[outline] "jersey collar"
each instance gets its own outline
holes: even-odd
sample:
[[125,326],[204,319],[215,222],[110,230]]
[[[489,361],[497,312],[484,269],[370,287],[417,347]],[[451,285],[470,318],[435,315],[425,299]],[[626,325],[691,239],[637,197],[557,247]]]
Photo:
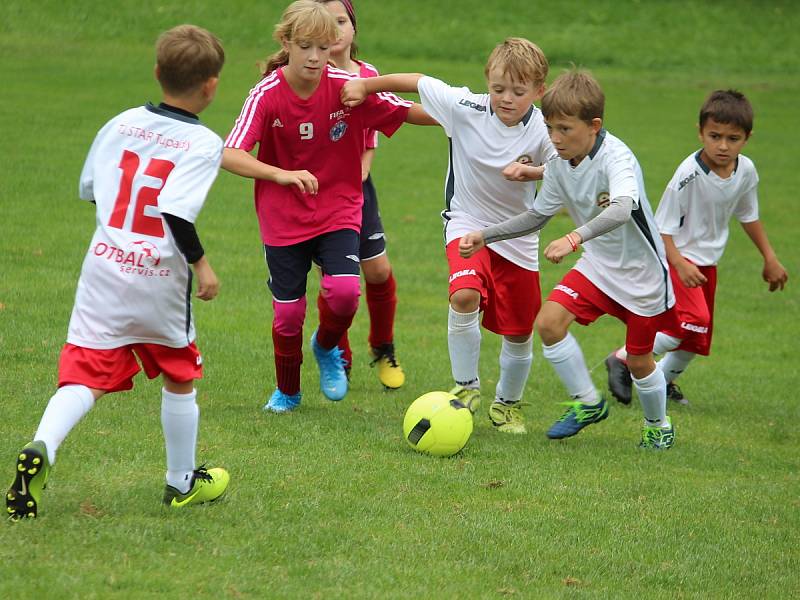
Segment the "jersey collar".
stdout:
[[[697,163],[707,176],[711,171],[710,167],[703,161],[701,155],[702,149],[695,152],[695,159]],[[735,174],[738,169],[738,165],[739,159],[737,155],[733,171],[732,170],[732,175]]]
[[151,112],[166,117],[189,123],[196,124],[200,123],[198,116],[194,114],[174,106],[161,102],[157,107],[150,102],[146,102],[145,108]]
[[[520,122],[525,126],[527,125],[534,111],[534,105],[531,106],[523,117]],[[490,115],[494,117],[494,112],[491,106],[491,104],[489,101],[488,106]]]

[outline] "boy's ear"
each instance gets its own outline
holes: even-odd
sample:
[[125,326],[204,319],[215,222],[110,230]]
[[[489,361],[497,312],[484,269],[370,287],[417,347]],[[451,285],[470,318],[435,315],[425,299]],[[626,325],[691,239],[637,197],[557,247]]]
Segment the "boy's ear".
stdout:
[[211,77],[205,81],[202,86],[202,92],[206,98],[214,98],[219,82],[219,77]]
[[154,75],[157,81],[160,81],[160,70],[158,64],[156,64],[154,68]]
[[591,127],[594,133],[597,135],[602,128],[603,123],[601,118],[593,118],[591,122]]

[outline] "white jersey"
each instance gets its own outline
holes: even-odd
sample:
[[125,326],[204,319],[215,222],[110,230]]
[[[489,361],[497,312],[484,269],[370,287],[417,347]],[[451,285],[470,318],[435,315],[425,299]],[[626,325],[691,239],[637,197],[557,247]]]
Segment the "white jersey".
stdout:
[[647,199],[640,167],[631,150],[620,140],[602,129],[592,150],[574,169],[568,161],[559,158],[548,163],[542,187],[534,205],[534,210],[544,215],[554,215],[563,205],[578,226],[590,221],[607,207],[611,198],[628,196],[634,200],[631,219],[623,225],[583,244],[584,251],[574,267],[605,294],[636,315],[655,316],[672,307],[675,302],[662,241],[655,226],[652,210]]
[[754,164],[749,158],[739,155],[735,171],[726,179],[719,177],[701,160],[701,150],[684,159],[666,188],[655,215],[656,222],[660,232],[671,236],[681,255],[700,266],[716,265],[723,255],[729,233],[729,221],[733,215],[742,223],[754,222],[759,218],[757,193],[758,177]]
[[107,123],[98,133],[91,147],[80,177],[80,198],[96,202],[96,229],[83,264],[67,338],[69,343],[88,348],[107,349],[137,343],[154,343],[172,347],[185,347],[195,339],[191,308],[191,271],[161,214],[167,213],[193,223],[202,207],[209,189],[218,172],[222,154],[222,140],[192,116],[148,104],[122,113]]
[[[491,109],[488,94],[473,94],[466,88],[454,88],[435,78],[423,77],[417,82],[422,107],[441,124],[450,140],[450,155],[445,188],[446,208],[442,213],[445,224],[445,237],[447,244],[469,232],[499,223],[530,208],[536,196],[536,182],[516,182],[505,180],[501,171],[512,162],[517,161],[539,166],[557,155],[552,146],[540,111],[534,105],[519,124],[510,128],[501,122]],[[492,250],[520,267],[534,271],[538,271],[538,232],[514,239],[501,241],[492,245]]]

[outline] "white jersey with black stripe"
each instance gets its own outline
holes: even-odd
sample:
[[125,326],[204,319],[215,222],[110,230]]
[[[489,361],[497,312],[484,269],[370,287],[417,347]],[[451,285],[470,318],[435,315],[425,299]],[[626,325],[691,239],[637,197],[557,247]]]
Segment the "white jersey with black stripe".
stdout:
[[697,151],[682,161],[666,188],[655,214],[655,220],[660,232],[671,236],[681,255],[700,266],[716,266],[723,255],[728,238],[730,218],[735,217],[739,222],[748,223],[759,219],[759,211],[757,191],[758,175],[753,162],[743,154],[738,157],[735,170],[728,178],[722,179],[704,163],[701,157],[701,151]]
[[633,313],[643,316],[655,316],[673,306],[675,301],[669,277],[664,247],[655,225],[652,210],[647,200],[640,165],[631,151],[621,140],[601,129],[592,150],[575,168],[568,161],[559,158],[548,163],[542,187],[534,205],[534,210],[545,215],[554,215],[563,205],[578,226],[590,221],[607,207],[611,198],[627,196],[633,198],[633,208],[630,221],[613,230],[586,242],[575,268],[607,295]]
[[[541,166],[556,155],[551,143],[540,111],[534,105],[520,123],[512,127],[504,125],[491,110],[488,94],[474,94],[466,88],[456,88],[430,76],[419,79],[418,88],[423,108],[440,123],[450,140],[450,154],[445,189],[446,208],[442,213],[445,225],[445,238],[447,243],[469,232],[502,222],[530,208],[536,195],[536,182],[510,182],[502,176],[502,170],[515,160]],[[520,267],[534,271],[538,271],[538,232],[518,238],[492,244],[492,250]]]
[[150,104],[123,112],[110,120],[97,134],[84,165],[80,180],[80,198],[96,203],[96,229],[83,263],[67,338],[69,343],[88,348],[107,349],[137,343],[154,343],[172,347],[184,347],[196,339],[190,302],[191,288],[191,271],[161,214],[166,212],[194,224],[218,171],[222,154],[222,140],[188,113]]

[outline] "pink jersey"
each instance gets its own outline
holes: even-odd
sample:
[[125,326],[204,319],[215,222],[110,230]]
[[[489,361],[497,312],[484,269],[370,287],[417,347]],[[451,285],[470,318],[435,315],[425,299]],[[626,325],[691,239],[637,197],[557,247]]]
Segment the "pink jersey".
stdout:
[[[359,65],[359,77],[364,78],[375,77],[379,76],[378,70],[372,65],[363,61],[356,61]],[[365,132],[365,149],[374,149],[378,147],[378,133],[375,129],[370,129]]]
[[317,90],[307,99],[300,99],[285,81],[282,67],[264,77],[251,91],[235,124],[225,143],[226,147],[250,151],[255,145],[259,145],[257,157],[262,162],[288,170],[308,170],[319,180],[319,192],[315,195],[302,193],[296,186],[283,186],[270,181],[255,180],[255,203],[263,242],[268,245],[283,246],[295,244],[335,230],[348,229],[360,231],[363,200],[360,159],[365,147],[365,131],[375,129],[390,137],[402,124],[412,103],[386,93],[369,95],[364,103],[351,109],[340,102],[340,90],[346,82],[359,76],[326,65]]

